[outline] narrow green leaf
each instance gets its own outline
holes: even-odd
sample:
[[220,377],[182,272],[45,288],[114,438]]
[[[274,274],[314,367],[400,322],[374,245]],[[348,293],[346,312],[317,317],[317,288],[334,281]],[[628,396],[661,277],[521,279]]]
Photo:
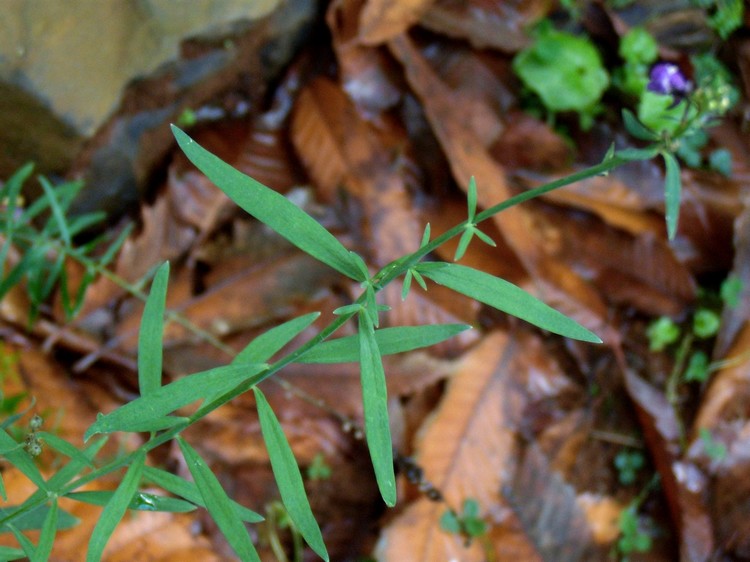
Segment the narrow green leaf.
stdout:
[[139,389],[142,396],[146,396],[160,387],[162,378],[162,346],[164,322],[164,315],[169,273],[169,262],[164,262],[157,271],[143,312],[139,334],[137,355],[138,367]]
[[408,295],[411,285],[413,274],[411,269],[407,270],[404,276],[404,280],[402,286],[402,290],[401,295],[402,301],[405,301]]
[[0,473],[0,497],[3,501],[7,502],[8,501],[6,488],[2,477],[2,473]]
[[640,140],[649,141],[653,141],[658,139],[658,135],[641,123],[631,111],[627,109],[623,109],[622,114],[624,124],[627,131],[634,137]]
[[0,560],[9,562],[15,560],[27,557],[23,550],[15,548],[4,546],[0,546]]
[[[406,352],[434,345],[450,338],[472,327],[464,324],[438,324],[434,325],[390,327],[375,331],[374,337],[381,356]],[[326,341],[320,344],[297,360],[301,363],[355,363],[360,361],[360,343],[358,334]]]
[[427,291],[427,286],[425,281],[421,274],[415,269],[411,269],[410,271],[412,272],[414,278],[423,290]]
[[377,302],[376,293],[372,285],[368,284],[365,291],[365,305],[363,313],[369,314],[370,321],[376,329],[379,325],[379,308]]
[[24,535],[18,528],[12,525],[8,525],[9,528],[22,548],[25,555],[30,559],[35,555],[36,548],[29,538]]
[[668,236],[669,240],[673,240],[676,234],[677,230],[679,216],[681,193],[681,182],[679,165],[676,159],[671,153],[663,152],[662,155],[665,162],[666,177],[665,180],[665,211]]
[[359,312],[363,309],[363,305],[358,303],[352,303],[354,304],[345,305],[341,307],[336,308],[333,312],[334,315],[352,315]]
[[[149,481],[167,491],[186,500],[195,505],[202,507],[206,507],[200,492],[195,484],[171,473],[164,470],[152,467],[146,466],[144,470],[144,478]],[[233,507],[235,511],[235,515],[241,520],[250,523],[255,523],[263,521],[264,517],[253,511],[232,500]]]
[[72,244],[72,240],[64,213],[57,198],[54,187],[51,184],[44,176],[39,176],[39,182],[43,189],[46,197],[48,199],[53,218],[58,226],[60,236],[62,239],[66,247],[70,248]]
[[216,477],[198,453],[182,438],[178,436],[177,440],[189,470],[201,495],[209,513],[232,548],[243,561],[254,561],[261,562],[246,529],[241,520],[237,518],[232,503]]
[[37,467],[32,457],[4,430],[0,430],[0,450],[5,451],[3,455],[9,462],[17,468],[40,489],[45,491],[49,491],[47,484]]
[[104,508],[92,532],[89,542],[86,560],[90,562],[98,562],[101,558],[107,543],[112,534],[126,512],[131,501],[135,494],[142,475],[146,457],[145,452],[141,450],[134,457],[117,489]]
[[3,230],[6,234],[11,230],[14,223],[18,200],[23,185],[33,173],[34,163],[27,163],[15,172],[0,188],[0,198],[5,199],[6,209],[4,215],[4,219],[5,226]]
[[[13,530],[12,528],[23,531],[32,530],[40,530],[43,526],[48,514],[50,507],[45,504],[40,505],[35,509],[28,511],[18,513],[30,499],[27,499],[25,503],[18,506],[13,506],[0,508],[0,518],[3,522],[0,525],[0,533],[6,533]],[[73,528],[79,523],[78,519],[62,509],[59,509],[57,524],[57,530],[63,530]],[[46,492],[40,493],[46,496]]]
[[123,245],[133,229],[133,223],[126,226],[110,244],[105,252],[98,260],[99,266],[105,267],[113,260],[118,251]]
[[424,230],[420,245],[420,248],[422,248],[428,244],[430,239],[431,230],[430,223],[427,223]]
[[67,280],[66,276],[60,280],[64,282],[63,293],[64,304],[66,315],[66,319],[71,320],[79,313],[83,305],[86,292],[91,283],[93,282],[96,276],[95,272],[88,268],[80,281],[78,289],[76,292],[75,299],[72,304],[68,295]]
[[92,212],[94,213],[89,213],[79,216],[69,218],[69,222],[67,222],[67,228],[71,238],[75,237],[78,234],[102,222],[107,216],[105,212]]
[[320,529],[311,510],[300,471],[291,448],[286,438],[282,428],[274,412],[261,391],[255,386],[254,391],[262,433],[269,455],[273,471],[280,493],[282,501],[289,515],[297,529],[308,544],[320,557],[327,561],[329,558]]
[[425,276],[440,284],[488,305],[527,321],[541,328],[563,336],[588,342],[601,343],[600,338],[573,320],[552,308],[515,285],[495,276],[467,267],[456,264],[439,262],[430,262],[417,265],[420,272]]
[[42,245],[37,245],[25,252],[21,259],[2,280],[0,283],[0,299],[2,299],[11,288],[19,284],[24,274],[28,274],[33,277],[33,271],[38,269],[40,265],[44,260],[48,249]]
[[367,278],[361,270],[358,262],[348,250],[329,232],[314,219],[282,195],[240,172],[203,148],[185,133],[172,124],[172,131],[180,147],[192,163],[244,210],[271,228],[306,253],[356,281],[364,282]]
[[478,238],[486,244],[492,247],[496,247],[496,244],[494,240],[489,236],[479,229],[475,227],[475,233]]
[[268,368],[266,364],[244,364],[224,366],[183,377],[167,385],[160,387],[147,395],[125,404],[109,414],[99,416],[94,424],[89,427],[84,436],[85,440],[98,433],[110,433],[116,431],[151,431],[165,428],[164,421],[171,422],[166,426],[174,425],[166,416],[176,410],[193,402],[230,391],[241,383],[259,376]]
[[320,316],[320,312],[313,312],[288,321],[271,329],[257,337],[249,344],[233,359],[232,364],[253,363],[266,362],[277,352],[306,329]]
[[83,466],[88,466],[93,468],[94,464],[91,459],[76,447],[63,439],[53,434],[46,432],[39,432],[38,435],[44,443],[57,451],[70,458],[76,460]]
[[646,148],[628,148],[620,150],[617,150],[617,156],[630,161],[643,160],[648,160],[659,154],[658,148],[654,147],[648,147]]
[[393,454],[388,412],[385,374],[373,326],[365,312],[358,315],[358,332],[360,347],[360,363],[366,438],[378,486],[384,502],[389,506],[394,506],[397,500],[393,462]]
[[[182,513],[191,512],[197,508],[194,504],[184,500],[152,494],[144,492],[137,492],[128,506],[128,509],[136,511],[152,511]],[[112,491],[84,491],[82,492],[72,492],[65,495],[66,498],[94,505],[105,506],[116,492]]]
[[[55,190],[55,194],[58,205],[64,212],[66,205],[65,201],[68,201],[77,194],[82,186],[81,182],[68,182],[56,186]],[[22,218],[23,222],[29,222],[50,208],[50,200],[46,197],[39,197],[32,203],[23,209]],[[48,234],[59,234],[59,228],[55,228],[57,224],[54,218],[45,224],[43,231]]]
[[38,542],[33,556],[31,557],[30,562],[45,562],[49,559],[52,549],[57,530],[58,518],[59,517],[58,502],[56,498],[51,502],[51,506],[44,521]]
[[471,225],[467,225],[461,235],[454,257],[454,261],[459,261],[464,255],[472,239],[474,234],[474,230]]
[[468,207],[468,219],[469,223],[473,223],[476,214],[477,202],[477,190],[475,177],[471,176],[468,187],[467,205]]

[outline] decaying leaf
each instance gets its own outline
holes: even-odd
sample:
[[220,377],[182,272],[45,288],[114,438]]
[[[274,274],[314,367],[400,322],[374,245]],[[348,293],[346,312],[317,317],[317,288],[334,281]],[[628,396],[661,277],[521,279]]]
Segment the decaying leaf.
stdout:
[[523,31],[527,25],[544,16],[550,4],[545,0],[526,2],[505,1],[499,2],[490,2],[486,0],[471,0],[466,2],[453,0],[438,0],[425,14],[422,19],[422,25],[452,37],[468,39],[475,48],[493,47],[503,51],[517,51],[528,43],[528,37]]
[[363,44],[376,44],[384,42],[406,30],[409,26],[418,21],[420,17],[436,0],[369,0],[365,5],[361,13],[359,39]]
[[[424,469],[426,479],[441,490],[449,504],[459,509],[465,499],[476,499],[491,526],[500,528],[506,536],[492,547],[499,555],[527,560],[539,559],[538,555],[520,532],[517,521],[500,496],[500,489],[515,452],[515,432],[509,410],[523,409],[523,398],[512,391],[514,372],[519,357],[523,352],[521,346],[503,333],[496,333],[488,337],[461,362],[451,380],[449,388],[434,417],[428,421],[419,434],[416,449],[416,460]],[[439,520],[446,509],[445,505],[421,498],[412,504],[390,524],[381,537],[377,550],[378,560],[406,559],[421,562],[450,560],[481,561],[487,558],[477,540],[468,549],[460,536],[448,534],[440,528]]]

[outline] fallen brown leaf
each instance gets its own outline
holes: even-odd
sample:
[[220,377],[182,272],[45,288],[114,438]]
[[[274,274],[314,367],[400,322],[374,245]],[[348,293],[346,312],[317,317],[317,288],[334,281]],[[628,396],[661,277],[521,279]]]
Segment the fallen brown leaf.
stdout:
[[[424,469],[425,478],[442,491],[449,504],[459,511],[465,499],[476,499],[492,527],[498,527],[499,538],[491,546],[503,560],[507,556],[529,561],[539,559],[533,547],[524,537],[513,514],[504,504],[500,495],[500,488],[515,452],[515,434],[508,411],[523,408],[521,404],[507,404],[524,400],[511,391],[516,363],[523,352],[521,346],[506,335],[498,332],[490,335],[461,361],[451,380],[448,390],[433,418],[427,421],[418,438],[416,460]],[[442,531],[438,521],[446,509],[444,504],[431,502],[424,497],[409,506],[383,532],[376,551],[379,560],[409,560],[415,562],[455,560],[470,561],[485,561],[487,556],[477,540],[467,549],[462,538]]]

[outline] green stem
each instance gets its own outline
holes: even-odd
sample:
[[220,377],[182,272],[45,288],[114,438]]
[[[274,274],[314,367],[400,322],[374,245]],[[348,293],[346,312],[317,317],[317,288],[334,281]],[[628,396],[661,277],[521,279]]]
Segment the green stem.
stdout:
[[478,224],[511,207],[527,201],[576,182],[607,173],[615,168],[633,160],[616,155],[596,165],[538,187],[516,195],[477,214],[471,222],[467,220],[450,229],[422,247],[415,252],[390,263],[374,276],[373,282],[377,288],[384,286],[414,266],[424,257],[452,238],[461,235],[469,224]]

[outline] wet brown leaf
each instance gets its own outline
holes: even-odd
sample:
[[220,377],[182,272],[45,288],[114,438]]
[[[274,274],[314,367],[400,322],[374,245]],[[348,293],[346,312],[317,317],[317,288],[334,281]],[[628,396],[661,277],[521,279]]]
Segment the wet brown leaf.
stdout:
[[575,490],[568,484],[550,467],[549,462],[539,447],[531,443],[520,456],[514,478],[503,488],[503,492],[517,514],[526,533],[536,546],[542,560],[554,559],[559,562],[573,562],[605,559],[607,550],[595,545],[595,531],[601,542],[602,535],[609,535],[611,542],[618,532],[604,529],[607,525],[612,526],[612,518],[616,523],[619,512],[605,513],[602,508],[608,504],[600,503],[595,507],[591,502],[582,505],[578,503]]
[[421,22],[426,27],[452,37],[466,39],[477,49],[492,47],[504,51],[515,52],[528,44],[529,39],[524,29],[533,22],[544,16],[550,6],[549,0],[537,0],[526,2],[520,2],[513,0],[492,1],[488,0],[471,0],[467,1],[449,0],[438,0],[424,15]]
[[696,284],[690,271],[676,259],[672,250],[663,240],[648,233],[634,236],[609,227],[590,215],[545,205],[538,206],[536,215],[543,230],[549,233],[545,238],[548,243],[545,249],[551,255],[575,270],[585,272],[586,278],[595,282],[600,292],[611,302],[630,305],[650,314],[677,316],[695,299]]
[[[425,478],[443,492],[449,504],[459,509],[465,499],[477,499],[492,528],[493,547],[501,560],[512,556],[525,560],[539,560],[538,555],[519,529],[517,521],[500,496],[503,475],[512,461],[515,449],[515,432],[509,411],[523,409],[523,404],[509,402],[522,402],[523,398],[511,391],[516,368],[524,352],[523,347],[502,333],[493,333],[462,360],[452,378],[447,392],[436,413],[421,430],[416,448],[416,460],[424,468]],[[441,504],[422,498],[409,506],[385,529],[378,544],[377,557],[381,560],[441,561],[455,559],[465,561],[486,561],[485,553],[476,541],[467,549],[463,544],[462,539],[441,530],[439,520],[446,508]]]

